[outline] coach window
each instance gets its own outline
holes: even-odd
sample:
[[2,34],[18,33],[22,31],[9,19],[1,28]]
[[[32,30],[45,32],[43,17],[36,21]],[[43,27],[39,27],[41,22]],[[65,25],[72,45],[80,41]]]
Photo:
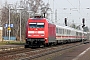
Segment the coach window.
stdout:
[[67,30],[65,28],[65,34],[67,34]]
[[67,30],[67,34],[69,34],[69,30]]
[[64,33],[64,28],[63,30],[63,35]]
[[58,33],[58,28],[56,28],[56,33]]
[[60,29],[58,27],[58,32],[60,35]]
[[60,29],[58,29],[58,33],[60,34]]
[[80,33],[80,36],[82,36],[82,33]]
[[68,29],[68,33],[69,35],[69,31]]
[[62,34],[62,29],[60,29],[60,34]]
[[82,33],[80,31],[79,36],[82,36]]
[[78,36],[78,32],[76,32],[76,36]]
[[62,32],[60,28],[59,29],[59,34],[61,34],[61,32]]

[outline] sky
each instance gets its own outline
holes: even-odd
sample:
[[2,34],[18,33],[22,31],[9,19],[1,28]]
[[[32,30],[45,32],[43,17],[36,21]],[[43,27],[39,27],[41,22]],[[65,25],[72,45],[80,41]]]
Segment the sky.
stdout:
[[[67,18],[69,24],[74,23],[77,25],[81,25],[82,27],[82,19],[85,18],[85,25],[90,27],[90,16],[89,18],[90,14],[90,9],[86,9],[89,8],[90,8],[90,0],[47,0],[47,1],[48,3],[49,1],[50,6],[54,11],[54,16],[55,14],[55,10],[57,10],[57,19],[59,23],[64,24],[64,18]],[[45,1],[46,1],[46,0],[43,0]]]
[[[55,10],[57,13],[57,18],[56,16],[57,20],[57,23],[60,24],[64,24],[64,18],[67,18],[68,22],[68,24],[75,23],[77,25],[81,25],[82,27],[82,19],[85,18],[85,25],[89,27],[90,29],[90,9],[86,9],[89,8],[90,8],[90,0],[43,0],[45,3],[49,3],[50,5],[51,10],[52,8],[53,14],[53,21],[55,21]],[[7,0],[8,2],[9,3],[14,3],[18,1],[21,1],[19,0]],[[6,1],[6,0],[0,0],[1,3],[2,1],[2,3]]]

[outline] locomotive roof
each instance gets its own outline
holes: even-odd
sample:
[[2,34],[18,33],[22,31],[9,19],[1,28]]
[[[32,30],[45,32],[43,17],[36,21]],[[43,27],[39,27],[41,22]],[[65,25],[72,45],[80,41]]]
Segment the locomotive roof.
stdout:
[[45,18],[30,18],[28,19],[36,20],[47,19]]

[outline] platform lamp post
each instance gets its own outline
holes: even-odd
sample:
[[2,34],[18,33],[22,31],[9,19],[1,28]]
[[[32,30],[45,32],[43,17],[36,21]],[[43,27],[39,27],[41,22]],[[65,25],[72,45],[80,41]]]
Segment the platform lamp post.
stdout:
[[17,10],[20,10],[20,43],[22,41],[21,38],[21,10],[25,9],[23,8],[17,8]]
[[9,4],[9,21],[8,27],[9,33],[9,41],[10,39],[10,34],[11,30],[10,25],[10,9],[11,9],[10,5],[11,5],[13,4]]
[[[0,19],[1,17],[1,8],[0,10]],[[1,22],[1,18],[0,20]]]
[[2,19],[1,14],[1,8],[0,11],[0,27],[1,25],[1,17]]

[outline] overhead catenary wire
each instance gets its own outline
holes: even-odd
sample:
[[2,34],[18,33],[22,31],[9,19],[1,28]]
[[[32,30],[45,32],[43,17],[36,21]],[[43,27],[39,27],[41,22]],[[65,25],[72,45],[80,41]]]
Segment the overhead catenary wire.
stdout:
[[[79,11],[77,10],[78,13],[83,17],[81,13],[80,12],[80,0],[79,1]],[[68,0],[67,0],[71,5],[72,6],[75,8],[75,6]],[[83,12],[84,12],[84,11],[83,10]]]

